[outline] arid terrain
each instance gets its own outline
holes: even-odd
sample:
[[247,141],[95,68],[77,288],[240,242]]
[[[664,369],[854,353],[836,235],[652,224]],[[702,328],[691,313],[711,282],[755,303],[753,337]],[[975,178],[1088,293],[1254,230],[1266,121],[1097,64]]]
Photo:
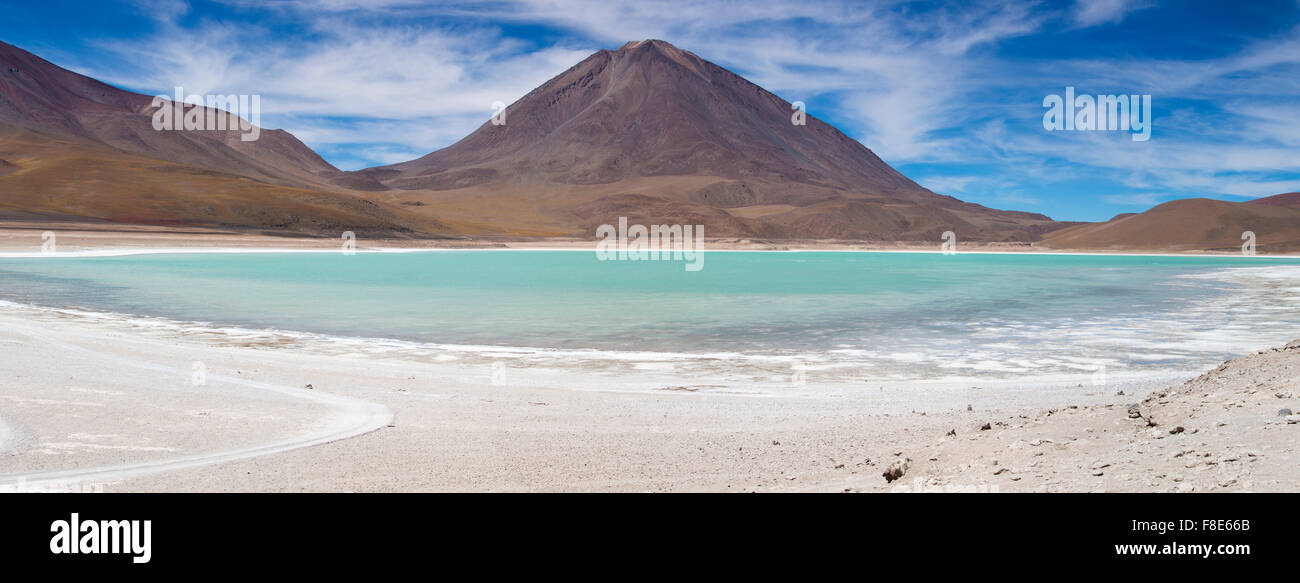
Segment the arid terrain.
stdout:
[[1262,253],[1294,253],[1300,250],[1300,193],[1287,193],[1241,202],[1234,202],[1206,199],[1183,199],[1164,203],[1142,213],[1118,216],[1107,222],[1066,227],[1047,234],[1041,244],[1048,247],[1105,250],[1229,251],[1238,253],[1246,241],[1242,234],[1253,232],[1256,251]]
[[[6,376],[0,382],[5,414],[0,420],[1,488],[125,491],[898,491],[1293,491],[1300,478],[1296,416],[1279,414],[1300,407],[1300,343],[1239,358],[1193,380],[1099,386],[904,386],[750,394],[745,387],[703,379],[700,390],[684,390],[665,377],[537,368],[491,383],[488,364],[330,354],[209,335],[179,337],[165,331],[44,310],[20,309],[0,313],[0,344],[6,346]],[[205,363],[204,384],[193,383],[192,362]]]

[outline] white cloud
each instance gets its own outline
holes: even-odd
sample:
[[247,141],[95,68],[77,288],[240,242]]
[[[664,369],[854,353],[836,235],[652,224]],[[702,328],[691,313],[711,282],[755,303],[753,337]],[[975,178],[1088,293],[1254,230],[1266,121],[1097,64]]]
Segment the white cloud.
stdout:
[[1131,0],[1077,0],[1073,14],[1073,18],[1076,25],[1082,27],[1089,27],[1107,24],[1117,24],[1123,21],[1130,12],[1151,6],[1149,2],[1139,2]]

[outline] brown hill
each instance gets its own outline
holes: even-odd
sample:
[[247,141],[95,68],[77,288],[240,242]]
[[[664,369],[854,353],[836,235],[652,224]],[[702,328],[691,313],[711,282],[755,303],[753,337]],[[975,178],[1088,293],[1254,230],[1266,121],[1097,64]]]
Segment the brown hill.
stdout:
[[1300,192],[1292,192],[1251,200],[1245,204],[1259,205],[1280,206],[1294,208],[1300,208]]
[[127,223],[204,225],[305,232],[333,232],[350,229],[358,232],[431,234],[443,229],[436,221],[413,217],[399,209],[386,209],[332,183],[358,180],[341,173],[286,131],[263,129],[257,141],[241,141],[239,130],[211,131],[155,131],[152,124],[152,97],[128,92],[61,68],[16,47],[0,42],[0,217],[45,217],[53,219],[96,219]]
[[458,143],[415,160],[354,173],[385,184],[394,200],[426,204],[422,208],[464,228],[520,234],[591,235],[596,226],[627,215],[633,223],[703,223],[709,235],[809,238],[937,240],[943,231],[954,230],[963,240],[1035,240],[1042,231],[1059,226],[1043,215],[994,210],[930,192],[891,168],[862,144],[810,115],[805,126],[792,124],[792,104],[729,71],[661,40],[628,43],[617,51],[601,50],[506,108],[504,125],[485,124]]
[[1176,200],[1161,204],[1143,213],[1118,216],[1110,221],[1073,226],[1048,233],[1044,237],[1043,246],[1062,249],[1133,250],[1168,250],[1239,251],[1243,243],[1242,234],[1247,231],[1255,232],[1257,253],[1284,253],[1300,251],[1300,193],[1289,193],[1243,202],[1233,202],[1200,198]]

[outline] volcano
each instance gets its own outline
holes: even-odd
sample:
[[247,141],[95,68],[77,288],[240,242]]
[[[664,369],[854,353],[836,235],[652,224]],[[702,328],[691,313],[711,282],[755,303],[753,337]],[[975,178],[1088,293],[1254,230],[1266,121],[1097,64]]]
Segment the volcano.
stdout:
[[456,222],[513,225],[517,232],[588,236],[596,226],[626,215],[632,222],[705,224],[710,234],[777,238],[817,238],[937,241],[943,231],[952,230],[971,240],[1033,240],[1056,224],[1043,215],[995,210],[933,193],[896,171],[862,144],[809,114],[798,125],[793,104],[725,69],[661,40],[646,40],[595,53],[506,108],[502,119],[487,122],[456,144],[408,162],[358,172],[394,191],[394,196]]

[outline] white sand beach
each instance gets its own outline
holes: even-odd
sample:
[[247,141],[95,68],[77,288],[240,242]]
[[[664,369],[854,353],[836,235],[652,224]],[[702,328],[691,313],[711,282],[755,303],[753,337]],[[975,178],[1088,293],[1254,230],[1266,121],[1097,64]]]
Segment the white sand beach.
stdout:
[[[1300,483],[1295,418],[1278,417],[1279,408],[1300,409],[1300,344],[1239,359],[1197,380],[1128,386],[1120,396],[1115,386],[1049,390],[1031,386],[925,386],[802,391],[787,395],[703,386],[653,388],[654,380],[559,370],[513,371],[494,385],[490,368],[454,361],[314,353],[306,348],[252,345],[237,338],[180,335],[53,312],[11,308],[0,314],[4,374],[0,388],[0,489],[52,489],[106,491],[837,491],[1288,491]],[[905,464],[907,472],[890,484],[882,473]],[[195,363],[202,363],[205,384],[195,385]],[[1130,418],[1127,405],[1138,401],[1142,417]]]

